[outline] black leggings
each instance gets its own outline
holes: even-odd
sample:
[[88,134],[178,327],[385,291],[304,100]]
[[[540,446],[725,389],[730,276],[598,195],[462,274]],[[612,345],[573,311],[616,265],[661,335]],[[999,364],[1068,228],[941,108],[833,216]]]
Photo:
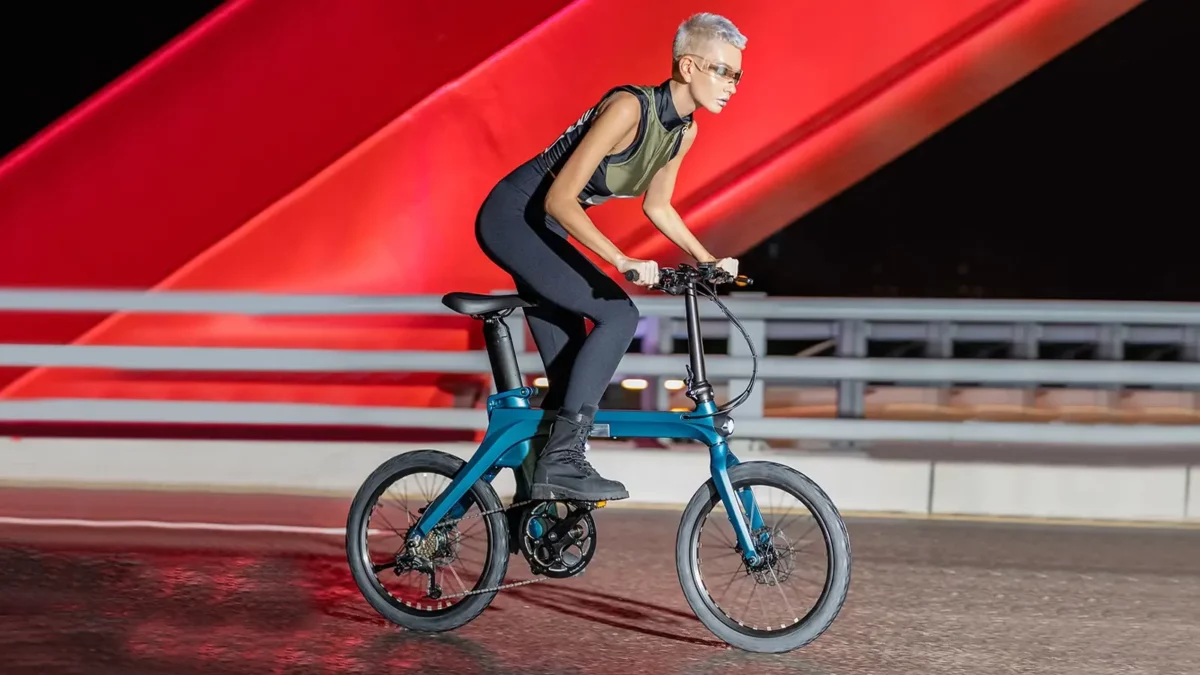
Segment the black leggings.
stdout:
[[[533,162],[518,168],[493,189],[479,211],[476,224],[476,238],[485,254],[513,277],[518,295],[537,306],[524,309],[535,344],[543,361],[550,384],[542,405],[545,410],[560,408],[573,413],[586,404],[597,406],[634,336],[640,312],[625,291],[570,243],[562,226],[544,212],[543,202],[549,181]],[[595,324],[588,335],[584,316]]]

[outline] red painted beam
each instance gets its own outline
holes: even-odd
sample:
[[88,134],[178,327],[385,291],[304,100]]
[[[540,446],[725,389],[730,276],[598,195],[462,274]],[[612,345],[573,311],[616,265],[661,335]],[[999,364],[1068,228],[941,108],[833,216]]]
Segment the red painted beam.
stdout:
[[[475,209],[499,176],[541,149],[614,82],[660,82],[668,73],[670,35],[692,6],[679,0],[655,3],[580,0],[406,112],[160,283],[164,289],[222,288],[293,292],[428,293],[508,287],[509,281],[476,250],[472,228]],[[750,38],[741,91],[721,117],[699,114],[700,137],[678,182],[678,204],[687,221],[717,253],[737,253],[778,229],[1132,7],[1137,0],[927,0],[917,5],[878,0],[752,4],[718,0],[709,9],[730,15]],[[271,319],[114,315],[83,339],[87,343],[312,346],[369,349],[413,347],[459,349],[472,345],[467,321],[401,318]],[[9,396],[93,396],[304,401],[373,404],[448,404],[454,379],[431,376],[381,377],[371,382],[304,382],[291,378],[233,379],[38,371],[4,393]],[[635,201],[592,210],[598,225],[632,253],[668,258],[669,248],[643,217]],[[614,51],[610,31],[595,28],[617,25],[635,48]]]
[[[297,5],[289,0],[232,0],[0,161],[0,287],[86,287],[143,289],[155,286],[387,124],[566,5],[570,0],[523,0],[500,12],[487,0],[464,0],[454,3],[409,3],[392,0],[314,0]],[[0,342],[56,343],[73,340],[104,317],[93,315],[0,314]]]

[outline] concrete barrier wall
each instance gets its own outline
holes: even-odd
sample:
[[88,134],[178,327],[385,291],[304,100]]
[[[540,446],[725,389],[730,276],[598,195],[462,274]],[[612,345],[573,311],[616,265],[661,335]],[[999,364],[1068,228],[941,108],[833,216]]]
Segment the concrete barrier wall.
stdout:
[[[1200,520],[1200,491],[1189,488],[1200,484],[1200,467],[1168,466],[1151,467],[1018,464],[873,458],[854,453],[750,451],[739,452],[742,461],[765,459],[790,465],[819,483],[843,512],[1032,517],[1154,521]],[[406,444],[53,439],[4,439],[0,441],[0,482],[12,485],[74,486],[222,490],[352,495],[370,472],[393,455],[427,446]],[[636,449],[619,443],[594,446],[590,459],[600,472],[624,481],[632,494],[628,504],[684,505],[708,476],[708,454],[696,445],[667,449]],[[511,497],[514,486],[510,472],[503,472],[494,484],[501,497]],[[433,446],[466,459],[475,449],[469,443]]]
[[1184,518],[1188,467],[1138,467],[1052,466],[938,462],[934,468],[932,512],[981,515],[1130,520],[1180,520]]

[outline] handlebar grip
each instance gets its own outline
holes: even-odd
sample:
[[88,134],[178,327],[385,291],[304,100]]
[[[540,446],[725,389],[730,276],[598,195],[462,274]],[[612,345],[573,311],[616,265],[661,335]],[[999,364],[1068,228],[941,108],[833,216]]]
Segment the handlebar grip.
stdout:
[[636,282],[640,277],[639,273],[635,270],[628,270],[624,275],[625,279],[631,282]]

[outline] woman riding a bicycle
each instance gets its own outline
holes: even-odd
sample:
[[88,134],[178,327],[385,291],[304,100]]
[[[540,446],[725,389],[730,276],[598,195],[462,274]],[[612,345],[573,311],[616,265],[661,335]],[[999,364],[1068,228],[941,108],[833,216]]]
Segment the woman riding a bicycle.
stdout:
[[[542,408],[558,411],[532,477],[531,499],[598,501],[628,498],[624,484],[601,477],[585,458],[586,442],[600,400],[634,336],[640,313],[626,292],[569,241],[572,237],[621,273],[636,271],[638,285],[652,286],[659,280],[657,263],[628,257],[595,227],[585,210],[612,198],[643,197],[643,211],[655,227],[697,262],[711,262],[736,277],[737,260],[712,256],[689,230],[670,202],[677,174],[699,131],[692,115],[701,108],[718,115],[734,94],[740,80],[742,54],[747,40],[727,18],[703,12],[685,20],[674,37],[672,77],[657,86],[622,85],[609,91],[544,151],[513,170],[494,187],[477,213],[476,238],[486,255],[513,277],[518,294],[533,305],[524,311],[550,383]],[[586,331],[585,316],[595,324],[590,334]]]

